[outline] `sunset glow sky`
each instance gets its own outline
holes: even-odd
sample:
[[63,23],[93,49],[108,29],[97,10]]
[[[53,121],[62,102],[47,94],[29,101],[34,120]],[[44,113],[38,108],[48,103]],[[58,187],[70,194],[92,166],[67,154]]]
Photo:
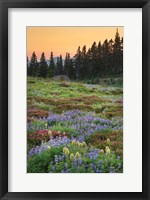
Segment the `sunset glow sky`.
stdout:
[[65,56],[66,52],[70,53],[71,57],[75,55],[78,46],[80,46],[82,50],[83,45],[86,45],[87,49],[92,45],[94,41],[98,44],[99,41],[103,42],[106,39],[110,40],[112,37],[113,41],[115,36],[116,30],[117,28],[121,38],[122,36],[123,38],[123,27],[32,27],[27,27],[27,54],[29,58],[30,59],[33,52],[34,50],[39,59],[40,57],[42,52],[45,52],[46,58],[47,59],[49,59],[50,55],[50,53],[52,50],[55,58],[61,54],[65,59]]

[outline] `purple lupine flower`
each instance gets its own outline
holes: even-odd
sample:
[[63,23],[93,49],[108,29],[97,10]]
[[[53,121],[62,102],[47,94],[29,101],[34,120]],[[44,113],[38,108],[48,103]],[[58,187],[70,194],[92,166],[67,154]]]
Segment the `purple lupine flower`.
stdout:
[[78,164],[80,167],[82,164],[82,159],[83,158],[79,157]]

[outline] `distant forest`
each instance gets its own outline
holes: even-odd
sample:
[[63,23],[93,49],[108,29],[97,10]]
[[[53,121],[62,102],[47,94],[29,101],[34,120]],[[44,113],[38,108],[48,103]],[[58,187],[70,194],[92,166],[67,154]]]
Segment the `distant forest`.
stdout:
[[35,77],[51,78],[58,75],[64,75],[68,76],[72,80],[85,80],[92,79],[98,77],[105,77],[109,76],[109,77],[123,74],[123,38],[120,38],[117,28],[115,38],[108,41],[107,38],[103,43],[99,42],[97,45],[94,41],[92,45],[87,51],[86,44],[82,48],[79,46],[74,57],[71,58],[69,53],[66,53],[65,61],[63,62],[62,56],[57,57],[57,62],[54,62],[53,52],[50,53],[49,65],[46,59],[44,52],[43,52],[39,61],[39,63],[35,52],[33,52],[30,61],[27,56],[27,75]]

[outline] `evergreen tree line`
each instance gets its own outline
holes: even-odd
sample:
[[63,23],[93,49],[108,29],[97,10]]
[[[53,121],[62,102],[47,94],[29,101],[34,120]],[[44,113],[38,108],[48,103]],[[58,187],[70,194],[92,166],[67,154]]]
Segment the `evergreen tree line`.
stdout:
[[102,77],[116,75],[122,75],[123,73],[123,38],[120,38],[119,34],[117,29],[116,33],[115,38],[113,41],[112,39],[108,41],[107,38],[101,45],[100,41],[97,45],[95,41],[87,51],[85,44],[81,50],[80,46],[79,46],[75,55],[72,59],[69,53],[66,53],[64,64],[63,65],[63,60],[61,54],[58,58],[57,56],[57,61],[55,64],[54,59],[53,52],[50,53],[49,66],[47,63],[46,58],[44,52],[42,54],[39,63],[35,53],[34,51],[32,55],[30,61],[29,60],[27,56],[27,74],[28,76],[39,77],[53,77],[57,75],[67,75],[70,79],[75,80],[94,79],[92,78],[98,77]]

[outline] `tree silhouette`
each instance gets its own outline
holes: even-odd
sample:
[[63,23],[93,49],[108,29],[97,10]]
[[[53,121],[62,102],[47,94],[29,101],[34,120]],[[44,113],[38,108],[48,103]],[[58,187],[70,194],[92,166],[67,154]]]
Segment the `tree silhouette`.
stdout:
[[57,57],[57,65],[56,63],[58,71],[58,75],[62,75],[63,73],[63,68],[62,55],[59,56],[61,57]]
[[75,59],[76,75],[77,80],[80,80],[81,78],[81,53],[80,46],[79,46],[76,53],[74,57]]
[[48,70],[48,66],[46,61],[44,51],[41,55],[40,61],[39,64],[39,76],[42,77],[46,78],[47,76]]
[[50,60],[49,73],[49,77],[53,77],[54,75],[55,69],[55,65],[53,56],[53,52],[51,52],[50,56]]
[[38,76],[38,64],[37,57],[34,51],[32,54],[28,68],[28,73],[29,75],[34,77]]

